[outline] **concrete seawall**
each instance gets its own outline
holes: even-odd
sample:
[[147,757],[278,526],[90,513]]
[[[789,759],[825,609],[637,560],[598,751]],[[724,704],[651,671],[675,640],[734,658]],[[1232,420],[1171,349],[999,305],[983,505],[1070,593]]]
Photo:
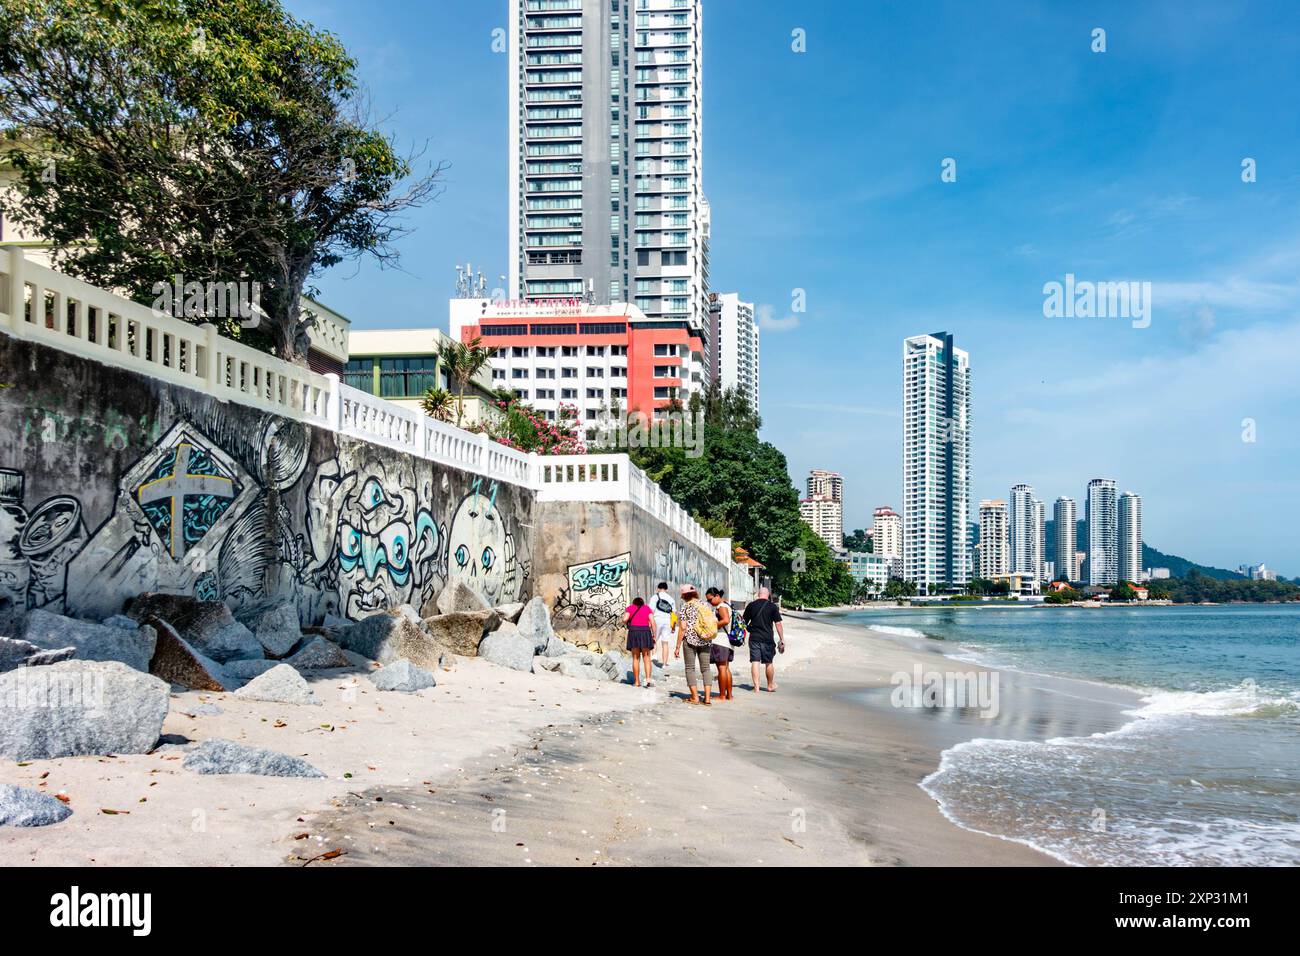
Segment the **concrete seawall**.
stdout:
[[636,595],[649,596],[658,580],[726,586],[731,568],[633,501],[550,501],[529,485],[450,466],[385,446],[19,338],[0,334],[0,575],[0,602],[96,619],[116,614],[128,599],[143,591],[183,592],[238,607],[274,596],[294,596],[304,625],[332,614],[352,619],[404,603],[420,608],[450,582],[462,580],[497,605],[542,595],[566,637],[622,644],[621,609]]

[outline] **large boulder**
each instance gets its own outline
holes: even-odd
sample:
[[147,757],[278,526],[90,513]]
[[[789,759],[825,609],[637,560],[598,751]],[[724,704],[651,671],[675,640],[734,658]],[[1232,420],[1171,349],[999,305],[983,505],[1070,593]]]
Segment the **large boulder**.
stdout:
[[14,638],[0,637],[0,673],[19,667],[46,665],[73,658],[76,652],[76,647],[69,647],[56,650],[45,650],[30,642]]
[[199,652],[181,637],[170,624],[160,618],[154,617],[147,624],[157,632],[157,643],[149,669],[150,673],[172,684],[179,684],[191,689],[220,692],[234,689],[238,684],[224,673],[222,666]]
[[546,652],[549,644],[556,636],[551,623],[550,613],[543,599],[539,596],[533,598],[524,605],[519,614],[516,621],[519,632],[531,638],[538,653]]
[[128,609],[129,616],[138,621],[146,621],[151,617],[159,617],[171,624],[179,635],[202,654],[222,665],[233,660],[261,658],[265,656],[262,645],[248,628],[236,620],[226,605],[218,601],[200,601],[188,596],[145,592],[134,599]]
[[339,646],[322,637],[313,637],[298,651],[284,662],[299,670],[316,670],[353,667],[353,663]]
[[266,776],[320,778],[326,776],[313,766],[302,759],[273,751],[244,745],[229,740],[214,738],[205,741],[188,753],[181,766],[199,774],[250,774]]
[[7,784],[0,784],[0,826],[27,827],[45,826],[60,822],[70,816],[72,811],[66,804],[49,795],[35,790]]
[[463,612],[474,612],[488,610],[489,606],[485,599],[462,580],[457,580],[447,586],[439,593],[436,603],[437,610],[441,615]]
[[458,612],[442,614],[423,620],[429,632],[438,643],[453,653],[471,657],[477,655],[479,645],[486,634],[497,628],[501,621],[494,609],[472,612]]
[[581,651],[554,659],[558,661],[557,672],[566,676],[597,681],[610,681],[619,679],[621,671],[617,663],[607,655]]
[[299,705],[320,704],[311,688],[297,671],[289,665],[281,663],[251,681],[234,694],[238,697],[250,700]]
[[499,630],[489,634],[483,639],[478,648],[478,656],[492,663],[520,671],[531,671],[536,650],[533,639],[518,632]]
[[112,661],[125,664],[138,671],[147,672],[155,649],[156,632],[150,627],[138,627],[133,631],[63,616],[39,609],[28,611],[22,639],[45,650],[59,650],[74,647],[76,659],[91,661]]
[[424,669],[405,660],[399,660],[371,674],[370,679],[379,691],[414,692],[425,688],[437,686],[433,675]]
[[241,611],[235,617],[251,631],[269,657],[282,658],[290,654],[302,638],[297,604],[291,600],[282,600],[268,604],[259,604]]
[[70,756],[150,752],[157,743],[169,705],[169,687],[164,681],[118,662],[73,660],[42,667],[22,668],[0,675],[0,757],[15,760],[43,759]]
[[517,622],[525,605],[522,601],[503,605],[499,605],[494,608],[503,622],[517,623]]
[[337,642],[344,650],[356,653],[381,664],[387,664],[404,659],[430,670],[439,667],[445,650],[438,642],[412,607],[403,605],[395,609],[368,616],[361,621],[335,632]]
[[559,658],[572,654],[585,651],[576,645],[561,638],[557,635],[552,633],[541,653],[548,658]]

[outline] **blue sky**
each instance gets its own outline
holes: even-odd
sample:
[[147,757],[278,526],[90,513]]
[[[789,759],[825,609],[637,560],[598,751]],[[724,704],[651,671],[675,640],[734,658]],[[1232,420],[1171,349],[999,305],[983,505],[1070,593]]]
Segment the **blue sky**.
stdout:
[[[764,436],[785,450],[797,485],[812,466],[839,470],[846,477],[846,528],[867,526],[876,504],[901,505],[901,341],[907,335],[948,329],[971,354],[974,393],[973,498],[1006,497],[1013,482],[1029,481],[1048,504],[1062,493],[1082,502],[1087,479],[1106,475],[1144,496],[1145,539],[1157,548],[1223,567],[1262,560],[1290,576],[1300,570],[1300,110],[1300,10],[1294,3],[820,2],[796,6],[774,0],[706,0],[704,26],[704,181],[713,211],[712,284],[757,303],[765,321],[761,370]],[[507,62],[492,49],[492,31],[506,24],[506,0],[435,0],[373,3],[287,0],[290,11],[338,35],[355,55],[375,109],[400,142],[451,164],[441,199],[410,217],[401,272],[348,263],[319,278],[322,297],[364,327],[446,326],[455,262],[473,261],[494,279],[507,265]],[[1068,273],[1084,279],[1152,282],[1152,322],[1142,329],[1121,318],[1044,318],[1043,285]],[[940,163],[957,160],[957,182],[940,182]],[[1257,182],[1242,183],[1241,162],[1256,160]],[[1097,26],[1106,30],[1106,52],[1090,50]],[[794,29],[806,31],[806,53],[791,50]],[[807,311],[790,312],[798,289],[806,292]]]

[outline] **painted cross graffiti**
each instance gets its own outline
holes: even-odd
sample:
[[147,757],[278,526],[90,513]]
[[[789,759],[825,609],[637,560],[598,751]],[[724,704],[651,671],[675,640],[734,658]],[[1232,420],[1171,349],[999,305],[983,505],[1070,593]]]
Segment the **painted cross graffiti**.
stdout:
[[[137,489],[137,498],[151,524],[163,539],[172,557],[178,560],[207,532],[213,522],[223,514],[237,496],[234,480],[220,472],[211,457],[186,441],[176,445],[171,460],[162,462],[154,476]],[[156,507],[165,502],[165,507]]]

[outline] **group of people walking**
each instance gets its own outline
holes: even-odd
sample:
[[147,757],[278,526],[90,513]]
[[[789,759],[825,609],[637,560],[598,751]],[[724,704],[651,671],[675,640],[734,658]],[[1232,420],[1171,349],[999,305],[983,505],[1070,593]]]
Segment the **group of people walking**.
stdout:
[[[749,646],[753,692],[760,690],[760,676],[765,677],[767,691],[776,692],[774,655],[785,652],[783,625],[779,606],[771,600],[769,589],[762,587],[739,615],[726,600],[722,589],[710,587],[702,599],[695,585],[682,584],[678,602],[673,603],[667,582],[660,582],[650,603],[637,596],[622,615],[628,629],[627,646],[633,658],[632,683],[637,686],[654,687],[654,666],[667,667],[670,643],[674,659],[684,657],[686,679],[691,693],[686,703],[710,705],[714,696],[727,701],[733,697],[733,676],[730,668],[737,648]],[[715,678],[719,689],[716,695],[712,691]]]

